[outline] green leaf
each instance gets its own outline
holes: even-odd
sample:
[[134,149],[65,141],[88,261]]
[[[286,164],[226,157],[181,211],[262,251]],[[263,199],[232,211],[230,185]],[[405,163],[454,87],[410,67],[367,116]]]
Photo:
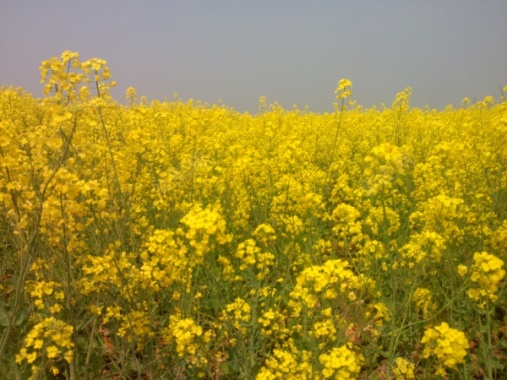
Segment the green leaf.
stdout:
[[20,326],[26,321],[29,314],[29,309],[25,307],[25,308],[22,309],[18,315],[16,321],[15,320],[15,324],[18,328]]

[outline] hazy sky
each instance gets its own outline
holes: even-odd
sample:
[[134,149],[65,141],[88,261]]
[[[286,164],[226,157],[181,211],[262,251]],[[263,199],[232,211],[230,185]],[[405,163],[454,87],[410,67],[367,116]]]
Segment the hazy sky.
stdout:
[[396,93],[409,86],[413,89],[412,106],[442,108],[448,104],[459,105],[464,96],[476,102],[489,94],[500,99],[500,88],[507,84],[507,0],[351,0],[347,1],[271,0],[144,1],[116,0],[59,1],[55,0],[0,0],[0,84],[19,86],[39,97],[42,93],[38,68],[41,61],[67,50],[77,51],[83,60],[94,57],[107,59],[114,80],[119,82],[112,95],[123,103],[126,88],[132,86],[149,99],[172,99],[175,91],[184,100],[192,98],[210,103],[221,101],[239,111],[257,112],[259,96],[265,95],[269,103],[277,101],[285,108],[308,106],[314,112],[331,111],[337,81],[343,77],[353,80],[354,100],[366,107],[384,102],[390,106]]

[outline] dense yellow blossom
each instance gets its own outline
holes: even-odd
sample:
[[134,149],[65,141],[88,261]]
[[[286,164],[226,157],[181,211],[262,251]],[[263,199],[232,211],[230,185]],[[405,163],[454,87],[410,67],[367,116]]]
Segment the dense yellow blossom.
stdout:
[[299,379],[307,379],[309,380],[314,378],[313,369],[310,363],[311,353],[307,351],[297,349],[294,345],[289,343],[285,349],[274,349],[272,355],[268,357],[264,365],[259,372],[256,378],[258,380],[267,380],[290,379],[294,380]]
[[361,368],[361,364],[364,359],[362,355],[355,353],[347,344],[340,347],[334,348],[327,353],[322,354],[319,356],[319,360],[323,367],[322,374],[323,378],[326,379],[330,378],[338,380],[353,379],[357,378],[358,375]]
[[53,317],[48,317],[33,327],[25,337],[23,347],[16,356],[16,362],[21,363],[24,361],[31,365],[32,375],[35,377],[40,370],[36,363],[37,359],[44,361],[47,357],[52,364],[62,360],[68,363],[72,362],[74,358],[74,344],[72,341],[73,327],[60,320]]
[[169,342],[175,344],[176,352],[179,357],[187,357],[187,360],[191,363],[199,365],[205,364],[206,361],[200,348],[204,344],[211,338],[209,332],[204,332],[203,328],[195,323],[195,321],[191,318],[182,318],[173,314],[170,318],[169,326],[162,331],[163,336]]
[[319,294],[325,299],[337,299],[339,294],[343,294],[353,301],[356,297],[356,291],[361,289],[366,283],[353,273],[349,268],[349,263],[341,260],[329,260],[321,266],[312,266],[302,271],[296,281],[296,285],[291,293],[291,304],[297,316],[302,308],[313,308],[317,305]]
[[457,369],[457,365],[465,362],[464,359],[467,354],[469,344],[465,334],[461,331],[451,328],[445,321],[438,326],[432,328],[428,328],[425,332],[421,342],[424,346],[423,356],[426,358],[435,357],[437,361],[437,365],[436,374],[446,376],[446,367],[452,369]]
[[486,252],[476,252],[474,255],[474,263],[471,268],[471,280],[477,286],[469,290],[468,294],[471,298],[480,303],[480,307],[484,307],[484,302],[487,298],[493,302],[497,300],[497,295],[499,284],[505,276],[504,263],[502,260],[495,256]]
[[248,239],[244,242],[239,244],[239,245],[234,256],[240,260],[239,268],[242,272],[251,267],[255,268],[257,273],[256,278],[260,280],[266,277],[274,263],[275,256],[269,252],[264,252],[258,247],[253,239]]
[[415,379],[415,375],[414,373],[415,367],[413,363],[402,357],[397,357],[391,370],[391,374],[390,379],[397,380],[408,380]]
[[[116,103],[109,90],[116,84],[104,58],[82,59],[76,52],[66,51],[41,63],[42,99],[19,89],[0,87],[0,353],[11,376],[42,378],[223,378],[300,379],[389,377],[395,379],[456,375],[448,370],[462,369],[466,377],[500,377],[507,369],[504,358],[505,263],[507,259],[507,100],[487,96],[475,104],[468,99],[459,108],[449,106],[442,110],[411,108],[411,87],[396,93],[392,104],[365,109],[353,101],[351,80],[339,80],[333,112],[318,114],[295,107],[289,110],[261,96],[258,114],[240,113],[222,104],[212,105],[193,99],[149,100],[126,83],[125,104]],[[462,332],[451,328],[443,321],[466,327]],[[465,360],[468,350],[466,335],[470,338],[470,361]]]

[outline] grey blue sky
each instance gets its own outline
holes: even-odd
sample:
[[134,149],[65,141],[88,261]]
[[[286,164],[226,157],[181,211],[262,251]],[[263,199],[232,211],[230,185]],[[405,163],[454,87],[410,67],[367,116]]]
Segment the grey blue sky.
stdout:
[[354,86],[354,100],[366,107],[384,102],[390,106],[396,93],[408,86],[413,87],[412,106],[441,109],[448,104],[459,105],[464,96],[475,102],[490,94],[500,99],[500,88],[507,84],[507,0],[314,0],[252,0],[248,1],[234,0],[151,0],[147,1],[115,0],[0,0],[0,84],[19,86],[39,97],[42,93],[38,68],[41,61],[67,50],[77,51],[82,59],[97,57],[107,60],[113,77],[118,83],[112,94],[123,103],[125,88],[132,86],[149,99],[172,99],[175,91],[184,100],[192,98],[210,103],[221,102],[240,111],[257,112],[259,96],[265,95],[269,103],[277,101],[285,108],[308,106],[314,112],[332,111],[336,84],[341,77],[351,79]]

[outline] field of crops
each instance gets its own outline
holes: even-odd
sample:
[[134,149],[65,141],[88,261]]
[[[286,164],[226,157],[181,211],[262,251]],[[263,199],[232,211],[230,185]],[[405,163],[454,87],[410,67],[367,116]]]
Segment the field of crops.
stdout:
[[336,92],[335,113],[318,114],[296,109],[288,111],[261,98],[255,115],[193,101],[148,102],[129,87],[126,106],[113,100],[108,91],[114,84],[104,59],[79,60],[77,53],[65,52],[59,57],[44,61],[41,68],[45,96],[38,99],[20,89],[0,89],[0,379],[408,379],[502,379],[507,371],[507,302],[505,268],[507,257],[507,100],[488,97],[474,104],[465,99],[461,107],[438,111],[410,108],[410,88],[397,94],[392,105],[366,110],[351,102],[352,82],[341,79]]

